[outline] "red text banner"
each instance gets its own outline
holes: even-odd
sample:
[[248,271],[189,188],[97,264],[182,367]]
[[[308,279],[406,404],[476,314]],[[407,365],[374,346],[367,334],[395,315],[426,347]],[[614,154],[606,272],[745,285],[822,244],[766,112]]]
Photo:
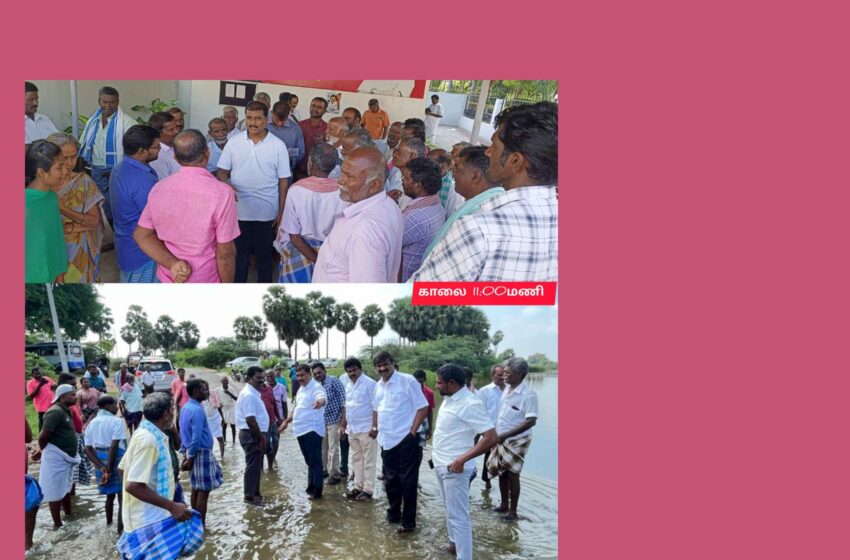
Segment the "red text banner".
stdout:
[[557,282],[415,282],[413,287],[412,304],[422,306],[467,305],[497,305],[502,306],[509,305],[555,305]]

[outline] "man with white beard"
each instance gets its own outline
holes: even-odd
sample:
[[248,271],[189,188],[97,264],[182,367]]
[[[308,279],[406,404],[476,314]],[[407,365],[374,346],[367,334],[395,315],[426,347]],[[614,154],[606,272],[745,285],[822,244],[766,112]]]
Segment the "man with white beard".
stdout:
[[210,139],[208,145],[210,152],[210,156],[206,169],[212,173],[216,173],[217,165],[223,149],[228,140],[228,123],[222,118],[217,117],[210,120],[208,126],[208,135]]

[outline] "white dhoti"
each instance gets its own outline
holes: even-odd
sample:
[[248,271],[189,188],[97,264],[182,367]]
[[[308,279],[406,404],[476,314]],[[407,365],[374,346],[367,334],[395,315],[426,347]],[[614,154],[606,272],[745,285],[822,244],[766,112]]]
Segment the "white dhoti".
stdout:
[[53,444],[48,444],[42,452],[39,481],[43,494],[43,500],[47,502],[54,502],[61,501],[71,490],[73,483],[74,467],[80,464],[81,460],[79,456],[71,457]]

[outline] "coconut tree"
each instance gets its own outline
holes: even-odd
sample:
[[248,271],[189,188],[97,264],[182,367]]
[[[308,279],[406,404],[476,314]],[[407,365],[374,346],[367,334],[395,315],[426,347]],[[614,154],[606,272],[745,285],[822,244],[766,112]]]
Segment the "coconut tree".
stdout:
[[347,334],[355,329],[357,325],[359,317],[356,309],[351,303],[342,303],[337,306],[337,319],[336,326],[339,331],[343,332],[344,336],[344,349],[345,357],[348,357],[347,348]]
[[200,332],[198,326],[191,321],[183,321],[177,325],[178,335],[178,347],[181,349],[196,349],[200,339]]
[[381,309],[375,304],[369,304],[364,309],[360,318],[360,324],[363,329],[370,338],[370,354],[372,353],[374,344],[373,345],[374,336],[378,334],[385,324],[385,315]]
[[495,332],[490,340],[491,344],[493,344],[494,348],[494,355],[498,355],[498,348],[499,344],[503,341],[504,337],[503,332],[499,330]]
[[136,341],[137,337],[134,331],[130,327],[129,325],[124,325],[120,330],[120,336],[128,345],[130,353],[132,350],[132,344]]
[[318,305],[319,319],[326,332],[326,358],[330,358],[329,347],[329,335],[330,329],[336,325],[337,321],[337,308],[335,298],[328,296],[324,296],[319,300]]

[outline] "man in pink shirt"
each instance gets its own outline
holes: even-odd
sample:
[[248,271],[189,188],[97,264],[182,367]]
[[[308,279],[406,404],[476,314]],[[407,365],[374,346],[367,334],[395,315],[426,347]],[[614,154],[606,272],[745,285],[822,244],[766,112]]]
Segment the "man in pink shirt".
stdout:
[[185,369],[180,367],[177,371],[178,377],[173,380],[171,386],[171,390],[176,407],[176,414],[175,418],[179,430],[179,414],[181,409],[190,399],[186,386],[185,377]]
[[383,191],[386,174],[385,160],[379,149],[372,147],[362,147],[349,152],[342,164],[339,182],[341,200],[353,203],[337,215],[333,228],[319,251],[312,280],[315,283],[329,282],[378,283],[397,282],[401,260],[401,242],[403,227],[401,212],[395,202]]
[[151,191],[134,234],[134,240],[143,251],[158,263],[157,277],[163,282],[189,282],[208,283],[233,282],[236,251],[234,241],[239,235],[234,191],[226,184],[215,178],[206,168],[210,153],[205,137],[198,130],[190,129],[176,135],[173,144],[176,158],[182,169],[178,172],[158,182]]
[[40,433],[42,426],[44,413],[51,407],[54,395],[52,387],[53,383],[52,379],[42,374],[40,368],[36,367],[31,370],[31,378],[28,382],[26,388],[27,396],[33,401],[34,407],[38,415],[38,430]]

